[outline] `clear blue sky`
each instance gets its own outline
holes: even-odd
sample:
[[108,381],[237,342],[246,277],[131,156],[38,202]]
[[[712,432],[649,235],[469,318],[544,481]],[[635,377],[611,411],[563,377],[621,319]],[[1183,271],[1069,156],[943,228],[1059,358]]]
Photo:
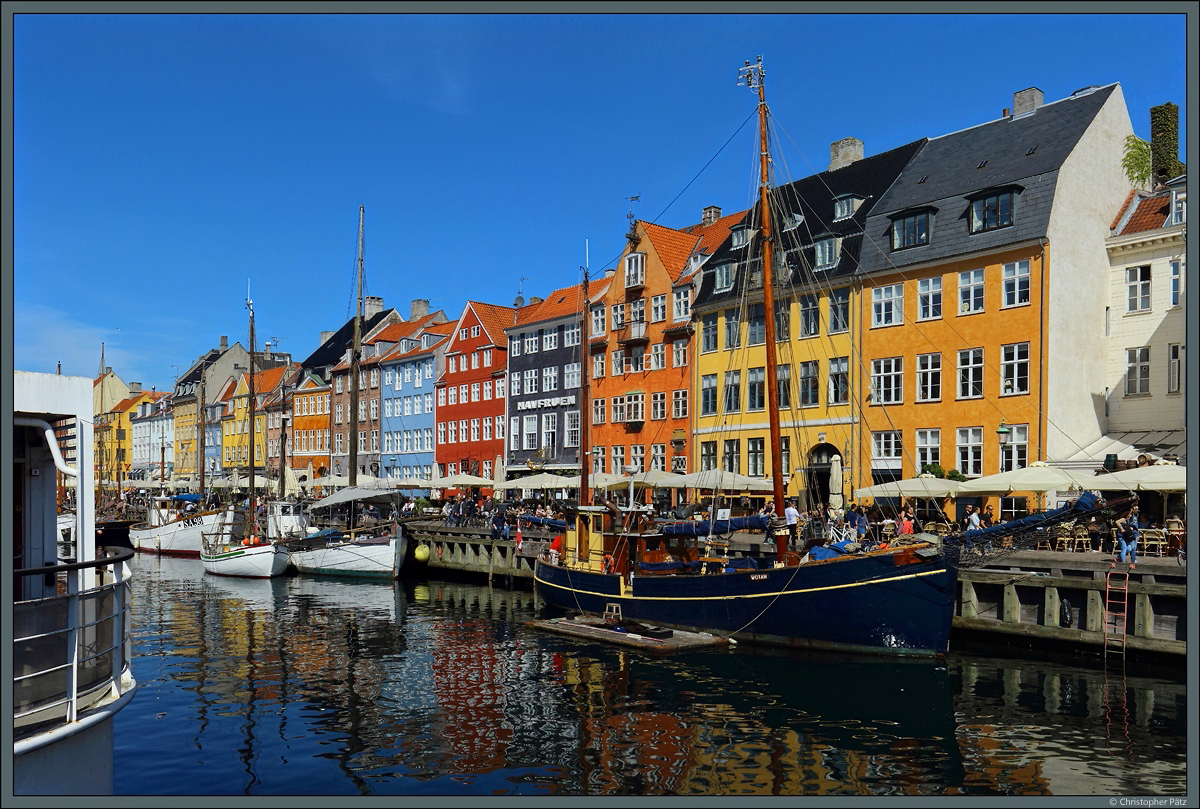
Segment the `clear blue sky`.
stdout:
[[255,303],[258,340],[279,338],[279,348],[301,361],[317,347],[320,331],[339,328],[352,313],[359,205],[364,205],[366,290],[407,315],[410,300],[423,297],[455,318],[469,298],[502,304],[578,282],[586,259],[594,274],[613,264],[623,245],[631,197],[635,216],[676,228],[697,222],[706,204],[732,212],[752,203],[755,95],[734,81],[742,62],[764,56],[767,94],[789,181],[827,168],[830,142],[855,135],[868,155],[998,118],[1016,91],[1037,85],[1050,103],[1087,86],[1121,82],[1135,132],[1148,139],[1149,107],[1175,101],[1186,121],[1186,23],[1182,14],[970,15],[201,15],[59,15],[17,15],[14,20],[13,349],[16,369],[94,376],[105,345],[105,361],[126,381],[163,389],[222,336],[247,343],[246,284]]

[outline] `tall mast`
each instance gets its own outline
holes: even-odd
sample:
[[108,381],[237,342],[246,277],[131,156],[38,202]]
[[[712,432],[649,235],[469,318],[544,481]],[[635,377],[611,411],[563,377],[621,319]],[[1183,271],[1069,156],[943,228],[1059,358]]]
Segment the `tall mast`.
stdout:
[[206,425],[205,382],[205,367],[202,363],[200,374],[198,420],[198,444],[197,461],[199,494],[203,499],[205,488],[205,429]]
[[358,446],[357,442],[359,383],[359,358],[361,347],[362,291],[363,267],[363,223],[364,207],[360,205],[360,217],[358,239],[357,280],[357,307],[354,322],[350,372],[351,380],[350,392],[351,396],[349,419],[351,427],[349,439],[349,485],[355,487],[357,480]]
[[249,398],[248,404],[249,410],[249,469],[248,473],[249,493],[249,509],[244,521],[245,531],[245,536],[250,538],[256,516],[255,500],[254,496],[255,440],[256,396],[254,374],[255,329],[253,303],[248,296],[246,305],[250,312],[249,327],[249,378],[248,382]]
[[765,73],[760,55],[755,65],[746,64],[739,72],[739,82],[757,91],[758,97],[760,162],[759,204],[761,228],[761,254],[764,301],[767,401],[770,435],[770,459],[775,515],[782,516],[784,512],[784,493],[782,469],[780,417],[777,403],[778,391],[775,334],[776,328],[774,299],[772,221],[769,203],[770,165],[764,80]]
[[585,265],[583,287],[583,304],[580,316],[581,391],[580,400],[580,505],[590,505],[591,493],[589,480],[591,460],[590,424],[590,370],[589,366],[590,354],[587,327],[588,314],[590,309],[589,290],[589,270]]

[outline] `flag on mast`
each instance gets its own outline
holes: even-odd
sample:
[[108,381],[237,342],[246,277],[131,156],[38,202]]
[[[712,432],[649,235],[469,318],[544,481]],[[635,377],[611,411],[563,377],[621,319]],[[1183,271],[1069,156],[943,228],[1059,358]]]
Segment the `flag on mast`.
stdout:
[[520,522],[518,518],[517,523],[517,527],[515,543],[516,550],[519,552],[522,547],[522,536]]

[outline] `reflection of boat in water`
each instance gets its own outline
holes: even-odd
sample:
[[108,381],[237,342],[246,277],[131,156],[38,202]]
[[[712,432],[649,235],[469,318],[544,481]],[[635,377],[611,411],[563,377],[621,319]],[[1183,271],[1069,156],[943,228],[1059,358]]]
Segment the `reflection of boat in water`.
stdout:
[[220,577],[205,576],[201,578],[205,590],[216,594],[223,599],[237,599],[245,608],[272,612],[286,606],[289,591],[287,578],[280,576],[268,578]]
[[186,514],[184,510],[186,502],[196,502],[198,498],[192,494],[158,497],[149,508],[146,521],[134,524],[130,529],[130,539],[135,549],[144,552],[191,557],[199,557],[202,549],[202,533],[214,531],[223,514],[221,510],[201,511]]

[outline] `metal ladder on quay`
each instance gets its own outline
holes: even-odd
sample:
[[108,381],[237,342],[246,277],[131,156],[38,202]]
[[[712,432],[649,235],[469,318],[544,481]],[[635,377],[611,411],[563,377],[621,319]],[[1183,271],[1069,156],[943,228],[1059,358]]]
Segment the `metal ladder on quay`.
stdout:
[[1128,608],[1128,571],[1119,571],[1112,567],[1106,574],[1103,680],[1105,726],[1108,752],[1113,756],[1133,759],[1133,745],[1129,730],[1130,720],[1126,676],[1126,647]]
[[1126,645],[1128,609],[1128,572],[1110,568],[1106,575],[1105,600],[1104,649],[1106,667],[1110,655],[1119,656],[1123,667]]

